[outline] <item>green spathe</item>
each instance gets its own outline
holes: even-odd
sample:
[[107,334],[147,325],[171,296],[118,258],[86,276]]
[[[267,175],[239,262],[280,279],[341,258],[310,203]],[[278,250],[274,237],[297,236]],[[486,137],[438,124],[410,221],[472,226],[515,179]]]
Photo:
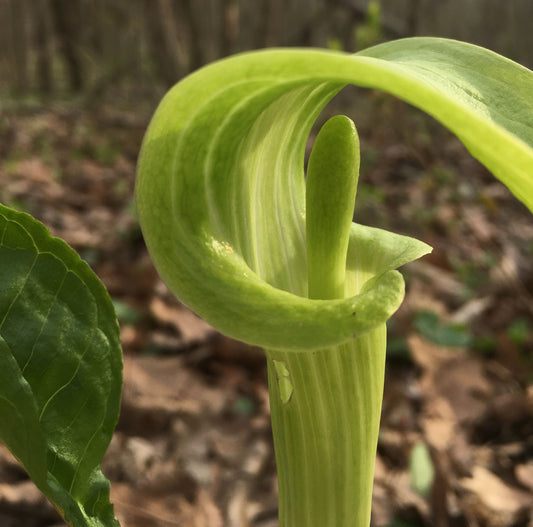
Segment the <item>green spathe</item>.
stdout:
[[[140,158],[136,194],[141,223],[149,249],[162,277],[179,298],[219,330],[235,338],[267,348],[302,350],[340,344],[386,320],[397,308],[404,294],[401,279],[378,268],[375,281],[348,292],[343,300],[308,300],[305,228],[305,186],[303,176],[304,149],[310,128],[324,105],[347,83],[385,90],[428,112],[457,134],[473,154],[501,179],[528,207],[533,208],[533,73],[510,61],[476,46],[443,39],[417,38],[388,43],[355,55],[319,50],[269,50],[241,55],[209,65],[180,82],[165,96],[147,132]],[[412,254],[403,253],[406,262],[423,254],[427,249],[411,244]],[[350,240],[349,253],[357,243],[358,228]],[[363,313],[370,305],[375,312],[365,320]]]

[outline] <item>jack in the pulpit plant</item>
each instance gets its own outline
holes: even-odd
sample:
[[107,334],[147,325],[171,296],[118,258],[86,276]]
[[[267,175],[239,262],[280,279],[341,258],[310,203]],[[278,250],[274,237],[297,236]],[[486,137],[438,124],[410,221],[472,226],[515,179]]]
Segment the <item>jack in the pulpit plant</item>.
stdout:
[[151,255],[163,279],[181,300],[221,332],[264,349],[268,363],[272,423],[279,479],[280,526],[289,527],[367,527],[370,520],[372,484],[382,396],[386,341],[385,323],[403,301],[404,283],[396,268],[430,251],[426,244],[406,237],[352,223],[359,166],[358,138],[353,123],[342,115],[329,120],[318,134],[304,179],[304,149],[312,125],[328,101],[346,84],[381,89],[415,105],[438,119],[461,139],[468,149],[531,208],[533,204],[533,72],[484,49],[456,41],[428,38],[414,38],[383,44],[354,55],[310,49],[276,49],[243,54],[211,64],[181,81],[164,97],[147,131],[139,162],[136,194],[141,224]]

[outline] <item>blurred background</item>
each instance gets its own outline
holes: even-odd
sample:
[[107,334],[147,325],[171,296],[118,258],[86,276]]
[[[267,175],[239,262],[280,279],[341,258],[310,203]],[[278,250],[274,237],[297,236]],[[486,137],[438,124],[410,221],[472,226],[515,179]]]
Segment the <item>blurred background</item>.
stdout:
[[[133,196],[136,159],[146,126],[160,98],[171,85],[203,64],[238,52],[272,46],[312,46],[353,52],[386,40],[418,35],[455,38],[482,45],[533,68],[533,1],[523,0],[0,0],[0,202],[35,216],[76,249],[105,283],[116,305],[125,357],[125,380],[121,418],[103,466],[112,483],[112,498],[123,527],[276,527],[277,490],[268,409],[265,362],[261,352],[221,336],[173,298],[152,268],[137,221]],[[531,214],[440,125],[417,110],[377,91],[347,88],[333,100],[319,120],[341,111],[354,119],[361,137],[362,165],[355,221],[418,237],[435,247],[433,254],[405,267],[407,294],[403,306],[390,323],[386,382],[374,493],[373,527],[533,527],[533,224]],[[4,447],[0,447],[0,525],[8,527],[38,527],[63,525]]]
[[530,0],[449,0],[437,2],[433,0],[248,0],[1,0],[0,7],[1,30],[0,35],[0,66],[1,90],[18,96],[29,94],[52,97],[67,93],[77,93],[96,100],[109,89],[137,88],[133,93],[158,85],[167,87],[191,71],[210,61],[241,51],[274,46],[314,46],[356,51],[380,40],[418,35],[440,36],[459,39],[488,47],[527,66],[533,64],[533,32],[531,28],[533,6]]

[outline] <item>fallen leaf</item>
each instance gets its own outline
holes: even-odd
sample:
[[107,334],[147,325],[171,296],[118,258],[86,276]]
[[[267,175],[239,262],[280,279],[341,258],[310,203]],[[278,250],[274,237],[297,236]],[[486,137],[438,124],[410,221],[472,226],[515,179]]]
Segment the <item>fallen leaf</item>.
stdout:
[[525,487],[529,488],[533,493],[533,461],[526,464],[520,464],[515,467],[515,475],[518,481]]
[[214,333],[214,329],[201,319],[185,307],[178,304],[167,302],[156,296],[152,300],[150,304],[150,311],[154,317],[162,323],[173,326],[179,333],[187,345],[194,343],[202,342],[207,338]]
[[59,519],[59,516],[42,493],[31,480],[26,480],[21,482],[6,484],[0,482],[0,509],[5,510],[17,511],[27,515],[33,515],[45,518]]
[[484,516],[490,527],[506,527],[516,522],[527,509],[531,507],[533,503],[531,494],[509,486],[493,473],[481,466],[475,466],[471,478],[464,478],[460,480],[460,484],[464,490],[470,493],[474,499],[470,501],[471,506],[477,509],[477,513]]

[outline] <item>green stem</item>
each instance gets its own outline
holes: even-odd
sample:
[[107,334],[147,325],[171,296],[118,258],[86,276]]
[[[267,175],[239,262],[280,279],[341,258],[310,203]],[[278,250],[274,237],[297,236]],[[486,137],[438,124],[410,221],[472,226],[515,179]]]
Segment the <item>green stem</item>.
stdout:
[[385,358],[385,324],[345,345],[315,352],[300,353],[267,350],[271,414],[279,484],[279,527],[369,527],[374,467],[381,409]]

